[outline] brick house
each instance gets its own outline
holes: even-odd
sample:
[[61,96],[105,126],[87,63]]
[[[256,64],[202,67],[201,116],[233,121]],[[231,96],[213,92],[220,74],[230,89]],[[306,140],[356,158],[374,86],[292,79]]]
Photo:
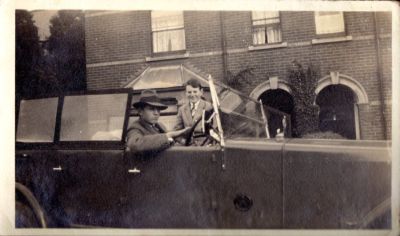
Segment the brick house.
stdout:
[[239,11],[196,11],[172,12],[140,11],[87,11],[85,17],[86,62],[87,66],[87,86],[89,90],[133,86],[136,80],[150,69],[157,70],[172,68],[182,68],[201,77],[211,74],[215,80],[222,80],[228,71],[234,74],[247,68],[254,68],[250,83],[241,87],[242,92],[256,99],[262,99],[264,103],[289,113],[293,110],[292,93],[288,78],[288,70],[295,61],[305,66],[312,64],[318,68],[320,76],[315,91],[315,100],[320,109],[320,127],[322,131],[333,130],[351,139],[391,139],[391,12],[323,12],[301,11],[261,12]]

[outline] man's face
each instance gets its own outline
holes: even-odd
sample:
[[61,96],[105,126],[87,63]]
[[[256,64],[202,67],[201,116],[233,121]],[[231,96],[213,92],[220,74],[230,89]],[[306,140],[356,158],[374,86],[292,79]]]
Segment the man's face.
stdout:
[[138,110],[138,112],[141,118],[145,121],[152,124],[156,124],[158,121],[160,114],[160,109],[156,107],[147,105],[144,106],[144,107]]
[[186,95],[190,103],[195,103],[200,100],[202,95],[203,95],[203,90],[199,88],[195,88],[190,85],[187,85],[186,88]]

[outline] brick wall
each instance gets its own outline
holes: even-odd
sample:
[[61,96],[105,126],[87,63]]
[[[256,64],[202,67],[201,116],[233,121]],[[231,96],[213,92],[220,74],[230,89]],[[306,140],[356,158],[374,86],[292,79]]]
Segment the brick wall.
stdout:
[[[209,11],[186,11],[184,15],[186,50],[189,54],[189,58],[169,61],[164,63],[189,63],[206,74],[210,74],[216,79],[221,80],[223,76],[222,37],[220,17],[223,17],[223,26],[225,31],[228,54],[227,59],[227,69],[235,73],[247,67],[255,67],[254,74],[250,84],[243,87],[243,92],[249,94],[261,83],[266,81],[269,76],[277,76],[281,79],[287,79],[292,60],[296,60],[304,65],[315,64],[320,70],[321,77],[328,75],[330,71],[336,71],[349,76],[358,81],[366,91],[370,104],[360,106],[360,115],[361,137],[365,139],[382,139],[383,133],[381,119],[378,84],[377,61],[374,36],[374,14],[370,12],[344,12],[346,34],[353,37],[351,41],[319,44],[312,44],[311,40],[316,38],[313,12],[291,12],[285,11],[280,14],[283,42],[287,42],[287,47],[261,50],[248,50],[252,43],[252,33],[251,12],[226,11],[222,13]],[[150,11],[132,11],[111,14],[88,16],[86,20],[87,70],[88,89],[115,88],[120,87],[123,83],[136,76],[148,66],[162,64],[164,61],[149,62],[144,59],[152,56]],[[383,88],[385,101],[391,101],[391,17],[390,13],[377,13],[378,30],[381,38],[380,43],[383,74]],[[385,113],[388,123],[390,123],[391,114],[390,104],[386,104]],[[390,125],[388,131],[390,136]]]

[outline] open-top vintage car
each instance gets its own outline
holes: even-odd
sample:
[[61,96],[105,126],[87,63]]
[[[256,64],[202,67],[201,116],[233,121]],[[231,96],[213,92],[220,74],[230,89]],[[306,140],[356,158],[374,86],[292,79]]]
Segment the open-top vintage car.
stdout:
[[[201,120],[204,134],[210,141],[204,146],[174,146],[152,157],[139,158],[126,149],[126,130],[137,115],[130,105],[138,98],[140,90],[124,89],[79,93],[35,99],[28,99],[20,101],[16,138],[16,227],[107,227],[130,228],[195,228],[291,229],[296,228],[318,229],[391,228],[391,171],[390,142],[382,141],[295,139],[286,137],[290,121],[287,114],[276,112],[222,84],[216,83],[209,79],[208,93],[214,109]],[[177,112],[178,100],[168,97],[166,91],[158,91],[170,107],[161,114],[160,121],[172,128]],[[271,139],[269,123],[273,120],[283,120],[280,134]],[[217,127],[209,125],[211,118],[216,120]]]

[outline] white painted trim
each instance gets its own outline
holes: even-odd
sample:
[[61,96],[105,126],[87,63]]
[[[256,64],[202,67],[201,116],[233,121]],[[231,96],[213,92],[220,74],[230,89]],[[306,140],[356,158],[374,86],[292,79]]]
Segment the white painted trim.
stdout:
[[[381,105],[381,102],[378,100],[373,100],[375,101],[371,101],[370,100],[369,105],[373,106],[377,106]],[[392,104],[392,100],[384,100],[385,106],[391,106]]]
[[143,72],[132,81],[125,85],[124,88],[133,88],[133,87],[135,84],[142,76],[146,71],[150,69],[150,66],[148,66]]
[[281,42],[283,43],[275,44],[271,44],[259,45],[253,46],[253,45],[248,47],[248,49],[249,51],[264,50],[268,49],[281,48],[289,46],[287,42]]
[[360,135],[361,137],[360,130],[360,126],[359,113],[358,104],[355,103],[354,106],[353,110],[354,110],[355,129],[356,136],[356,140],[360,140],[361,139]]
[[301,42],[296,42],[288,43],[288,47],[299,47],[308,46],[312,45],[310,41],[305,41]]
[[314,44],[316,44],[331,43],[338,42],[351,41],[353,39],[352,36],[345,36],[341,37],[337,37],[327,38],[316,39],[312,39],[311,43]]
[[[268,80],[259,85],[251,92],[249,96],[254,99],[258,100],[261,95],[265,92],[269,90],[272,90],[270,81]],[[291,89],[286,81],[279,79],[278,80],[278,85],[277,89],[281,89],[289,93],[289,94],[293,94],[292,93]]]
[[157,61],[168,60],[181,59],[188,58],[190,56],[188,52],[187,52],[183,54],[170,55],[166,56],[152,57],[145,57],[145,61],[148,62]]
[[222,55],[222,51],[210,51],[210,52],[194,53],[190,53],[190,57],[192,58],[199,57],[216,56],[218,56]]
[[[357,101],[356,103],[359,104],[368,104],[368,97],[366,92],[362,85],[357,81],[349,76],[342,74],[338,73],[338,75],[339,79],[338,84],[344,85],[348,87],[355,93]],[[317,86],[315,90],[315,94],[318,95],[322,89],[323,90],[326,87],[334,84],[332,81],[331,75],[328,75],[319,80]]]

